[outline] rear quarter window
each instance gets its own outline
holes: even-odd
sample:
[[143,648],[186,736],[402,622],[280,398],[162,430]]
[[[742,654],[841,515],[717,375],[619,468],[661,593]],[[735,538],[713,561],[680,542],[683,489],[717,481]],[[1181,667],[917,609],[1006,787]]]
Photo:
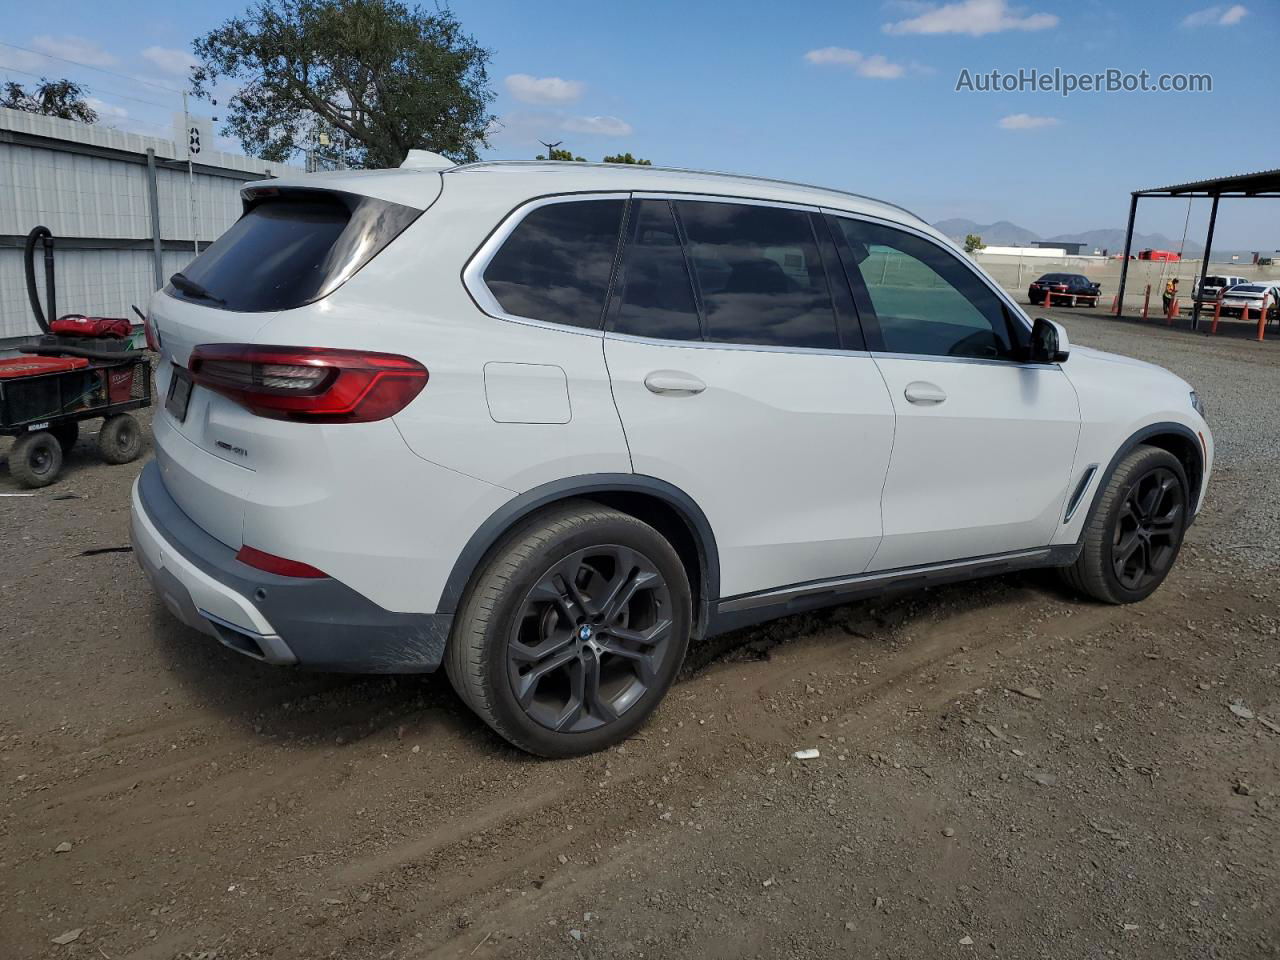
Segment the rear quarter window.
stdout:
[[603,326],[603,312],[618,243],[625,200],[619,199],[566,200],[535,207],[515,226],[484,270],[483,281],[504,312],[513,316],[578,327],[597,329]]
[[317,191],[280,192],[251,203],[237,222],[170,281],[164,290],[168,295],[211,307],[241,312],[268,312],[299,307],[325,297],[366,264],[422,213],[418,209],[372,198]]

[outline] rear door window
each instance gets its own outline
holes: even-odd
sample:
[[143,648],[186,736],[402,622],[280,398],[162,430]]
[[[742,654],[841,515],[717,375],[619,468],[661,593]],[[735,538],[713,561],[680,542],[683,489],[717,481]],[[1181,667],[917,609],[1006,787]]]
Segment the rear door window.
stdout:
[[631,224],[617,298],[617,313],[612,327],[616,332],[660,339],[701,340],[700,322],[684,254],[668,200],[642,199],[632,203]]
[[832,349],[839,347],[835,316],[824,267],[808,213],[797,210],[746,204],[678,200],[673,203],[685,234],[689,258],[702,302],[705,337],[708,341]]
[[555,202],[534,208],[515,227],[484,270],[484,282],[505,313],[519,317],[584,328],[600,329],[625,203],[621,198]]
[[327,296],[376,255],[420,214],[421,210],[372,198],[317,191],[266,191],[267,197],[251,202],[239,220],[179,273],[174,276],[164,291],[171,296],[216,308],[242,312],[278,311],[301,306]]

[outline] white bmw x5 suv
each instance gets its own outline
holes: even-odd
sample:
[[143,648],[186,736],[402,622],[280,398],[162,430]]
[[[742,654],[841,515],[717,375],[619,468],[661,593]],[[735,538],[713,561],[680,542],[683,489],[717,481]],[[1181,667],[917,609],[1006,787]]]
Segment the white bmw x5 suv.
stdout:
[[633,733],[668,690],[691,640],[870,594],[1033,567],[1062,567],[1077,590],[1107,603],[1140,601],[1164,580],[1203,498],[1214,447],[1194,391],[1162,368],[1069,345],[1058,324],[1027,318],[1015,302],[937,231],[905,210],[857,195],[755,178],[629,166],[515,162],[460,165],[415,152],[401,169],[282,178],[245,187],[243,217],[150,301],[148,335],[160,358],[156,383],[166,403],[154,419],[156,455],[133,488],[131,528],[138,560],[165,602],[185,623],[258,660],[321,670],[387,673],[446,671],[461,697],[501,736],[536,755],[567,756],[600,749]]

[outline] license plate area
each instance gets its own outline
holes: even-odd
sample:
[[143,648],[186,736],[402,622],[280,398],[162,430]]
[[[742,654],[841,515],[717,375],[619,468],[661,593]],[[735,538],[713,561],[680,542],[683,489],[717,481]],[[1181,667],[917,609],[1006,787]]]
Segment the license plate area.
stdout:
[[165,404],[166,410],[176,422],[181,423],[185,421],[189,404],[192,386],[191,376],[187,369],[174,364],[171,370],[171,378]]

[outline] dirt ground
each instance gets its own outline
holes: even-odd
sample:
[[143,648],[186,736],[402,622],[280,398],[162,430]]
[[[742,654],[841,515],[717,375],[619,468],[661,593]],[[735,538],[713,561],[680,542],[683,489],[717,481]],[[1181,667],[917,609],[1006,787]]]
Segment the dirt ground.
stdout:
[[[1120,324],[1063,311],[1074,338],[1163,363],[1193,380],[1208,398],[1220,450],[1219,474],[1170,582],[1145,604],[1115,609],[1073,599],[1044,574],[1014,576],[836,609],[721,638],[693,652],[680,682],[640,736],[604,754],[562,763],[533,760],[508,748],[462,708],[443,677],[372,679],[311,675],[260,666],[177,624],[152,596],[127,547],[127,491],[141,464],[106,467],[83,438],[62,481],[32,497],[0,497],[0,958],[81,958],[900,957],[1204,958],[1280,956],[1280,610],[1274,558],[1278,405],[1280,347]],[[807,746],[821,750],[816,761],[790,759]],[[0,472],[0,494],[20,491]]]

